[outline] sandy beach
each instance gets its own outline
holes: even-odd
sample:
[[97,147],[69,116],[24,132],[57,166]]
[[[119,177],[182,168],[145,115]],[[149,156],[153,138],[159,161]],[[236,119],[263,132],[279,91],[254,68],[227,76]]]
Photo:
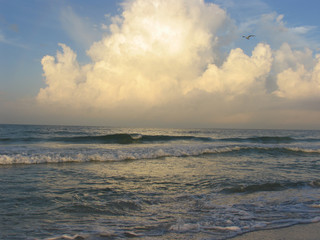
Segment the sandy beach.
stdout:
[[238,236],[232,239],[239,240],[258,240],[256,239],[263,240],[298,240],[318,240],[320,237],[320,223],[314,223],[312,224],[307,224],[297,225],[285,228],[276,229],[270,230],[265,230],[252,232]]

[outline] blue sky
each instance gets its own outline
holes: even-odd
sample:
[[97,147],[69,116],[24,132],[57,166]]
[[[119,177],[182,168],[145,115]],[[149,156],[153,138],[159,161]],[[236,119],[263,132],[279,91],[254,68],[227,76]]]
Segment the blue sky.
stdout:
[[[113,109],[118,108],[127,109],[128,105],[118,105],[102,110],[93,106],[86,106],[92,113],[92,117],[80,122],[76,121],[82,115],[76,111],[73,116],[56,110],[56,115],[39,114],[42,110],[37,106],[37,99],[40,89],[44,89],[49,85],[45,81],[50,78],[44,73],[42,60],[45,55],[54,56],[62,49],[57,44],[63,43],[77,55],[77,64],[83,65],[92,63],[92,56],[97,56],[97,52],[88,56],[87,51],[92,48],[94,42],[99,42],[104,38],[110,35],[110,26],[113,17],[122,15],[123,10],[122,1],[74,0],[0,0],[0,99],[2,103],[0,107],[1,114],[0,123],[8,123],[93,124],[111,124],[119,122],[124,125],[131,125],[124,120],[128,115],[119,114]],[[293,53],[307,59],[303,64],[311,76],[312,69],[310,55],[315,58],[320,50],[320,16],[317,11],[320,7],[320,2],[313,0],[270,0],[266,1],[234,0],[211,0],[204,3],[215,3],[222,9],[228,18],[225,22],[226,26],[221,25],[215,34],[221,39],[225,37],[225,44],[219,43],[217,47],[212,45],[210,49],[214,52],[210,57],[220,59],[215,62],[219,67],[227,58],[231,50],[238,48],[250,57],[252,52],[259,43],[266,44],[274,54],[287,42],[291,52],[300,51],[304,53]],[[187,110],[194,108],[189,103],[189,98],[178,104],[179,100],[175,99],[169,100],[178,105],[188,106],[181,115],[193,119],[182,126],[247,127],[251,125],[259,127],[284,127],[280,119],[269,126],[262,120],[254,116],[257,112],[244,116],[240,111],[228,117],[234,119],[224,126],[223,119],[203,122],[195,118],[194,114],[200,114],[201,110],[194,112]],[[276,91],[276,80],[280,86],[279,78],[267,82],[267,90],[287,99],[279,98],[279,103],[285,102],[281,106],[285,111],[300,110],[295,113],[291,112],[292,117],[298,115],[303,119],[301,110],[306,109],[302,107],[297,110],[295,106],[316,105],[320,102],[314,97],[310,99],[303,98],[297,93],[288,94],[289,89]],[[150,106],[144,108],[151,118],[143,122],[138,116],[143,112],[134,112],[134,125],[161,125],[154,119],[159,119],[160,112],[168,116],[172,113],[165,111],[165,104],[172,105],[168,102],[163,105],[156,103],[151,107],[161,109],[156,113],[152,111]],[[288,127],[317,128],[318,109],[312,108],[313,122],[291,122]],[[32,115],[20,112],[18,105],[22,102],[30,102],[26,108],[31,108]],[[177,126],[182,120],[175,115],[171,120],[165,121],[164,126]],[[197,89],[203,91],[198,85],[186,88],[192,90],[184,90],[183,96],[189,95]],[[265,105],[266,101],[278,101],[273,98],[263,101],[264,111],[274,109],[275,103],[271,105]],[[197,101],[214,101],[214,88],[206,100],[197,97]],[[280,76],[284,77],[285,69],[278,70],[276,66],[271,66],[269,72],[284,73]],[[247,34],[256,34],[255,38],[248,41],[240,37]],[[111,115],[117,115],[112,121],[104,120]],[[56,105],[57,109],[63,108],[67,112],[68,106]],[[203,66],[199,63],[203,68],[210,67],[209,59]],[[142,99],[151,102],[153,98]],[[140,108],[138,103],[132,108]],[[311,54],[306,53],[306,48],[310,50]],[[51,104],[52,100],[48,99],[46,103]],[[120,100],[106,99],[111,102]],[[203,113],[209,110],[205,107]],[[214,118],[212,114],[207,118]],[[267,79],[272,78],[268,74]],[[101,111],[105,113],[99,115]]]
[[16,97],[36,95],[40,86],[43,86],[42,76],[42,67],[40,63],[42,57],[48,54],[53,54],[57,51],[58,43],[62,42],[71,46],[84,55],[90,44],[86,44],[74,38],[78,37],[67,31],[72,27],[72,24],[63,18],[64,11],[68,9],[75,14],[85,22],[93,41],[98,40],[102,33],[100,30],[94,31],[94,24],[98,25],[106,21],[104,14],[116,14],[118,7],[118,1],[95,1],[75,0],[71,1],[49,0],[32,0],[28,1],[20,0],[1,0],[0,17],[0,50],[1,54],[0,59],[0,81],[1,91],[5,91],[10,97]]

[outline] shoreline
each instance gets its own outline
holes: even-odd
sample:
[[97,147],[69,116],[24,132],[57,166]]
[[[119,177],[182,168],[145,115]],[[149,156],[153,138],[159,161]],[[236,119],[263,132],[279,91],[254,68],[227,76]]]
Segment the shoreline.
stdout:
[[230,239],[237,240],[257,240],[255,239],[264,240],[302,240],[300,239],[307,240],[318,240],[320,235],[320,222],[315,223],[299,224],[283,228],[274,229],[266,230],[260,230],[252,232],[245,233],[241,235],[235,237]]

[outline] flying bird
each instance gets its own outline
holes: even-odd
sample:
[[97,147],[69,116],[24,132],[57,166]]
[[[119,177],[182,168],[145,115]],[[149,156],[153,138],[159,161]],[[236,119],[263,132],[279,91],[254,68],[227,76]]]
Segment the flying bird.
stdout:
[[251,37],[255,37],[255,35],[250,35],[246,36],[242,36],[242,37],[247,39],[248,41]]

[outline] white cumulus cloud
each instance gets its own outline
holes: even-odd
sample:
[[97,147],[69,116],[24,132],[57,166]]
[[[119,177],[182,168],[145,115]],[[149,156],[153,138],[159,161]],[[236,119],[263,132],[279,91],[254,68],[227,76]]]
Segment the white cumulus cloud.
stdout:
[[286,98],[295,99],[304,98],[302,99],[309,98],[319,98],[320,90],[320,55],[317,55],[315,63],[313,67],[309,71],[304,64],[300,63],[297,64],[296,68],[289,68],[285,70],[277,75],[277,82],[279,89],[275,92],[278,96]]
[[[239,47],[229,48],[233,43],[237,26],[228,15],[228,13],[217,5],[200,0],[127,0],[123,4],[122,15],[113,17],[111,26],[101,25],[110,32],[100,40],[92,44],[87,53],[92,61],[86,65],[78,64],[76,52],[64,44],[60,44],[62,51],[58,51],[56,56],[44,56],[42,62],[46,87],[40,90],[37,99],[40,104],[82,111],[92,109],[105,117],[119,119],[129,116],[139,121],[144,112],[144,119],[163,121],[173,122],[182,119],[198,124],[197,116],[208,124],[228,122],[232,124],[238,122],[262,121],[259,112],[268,109],[268,113],[272,114],[270,109],[276,105],[277,99],[301,99],[310,96],[316,99],[320,92],[320,65],[319,56],[314,57],[313,51],[307,48],[301,50],[304,40],[301,36],[312,28],[288,28],[283,20],[284,16],[273,13],[264,15],[249,27],[262,35],[272,33],[280,35],[268,45],[268,40],[256,44],[252,52],[248,54]],[[269,91],[267,86],[270,81],[274,83],[276,89]],[[293,48],[298,45],[300,50]],[[275,49],[271,46],[281,46]]]
[[270,70],[272,62],[272,56],[270,47],[265,44],[258,44],[253,51],[251,57],[245,54],[242,50],[238,48],[231,51],[228,57],[221,67],[214,64],[209,64],[207,69],[200,78],[195,81],[193,88],[196,88],[213,93],[218,92],[227,95],[235,96],[241,94],[250,93],[264,88],[264,83],[266,76]]
[[111,34],[105,37],[101,41],[94,43],[87,52],[93,62],[86,66],[80,66],[76,59],[76,55],[68,46],[61,44],[64,52],[58,52],[57,57],[45,56],[42,61],[47,87],[41,90],[37,98],[41,101],[54,102],[68,104],[75,106],[74,101],[80,105],[88,104],[98,107],[116,106],[120,103],[136,101],[140,104],[152,105],[164,102],[179,94],[201,74],[203,69],[210,63],[215,61],[217,57],[213,49],[220,43],[216,33],[223,25],[227,18],[225,11],[213,4],[208,4],[201,1],[154,1],[138,0],[136,1],[127,1],[121,16],[114,19],[114,23],[110,26]]

